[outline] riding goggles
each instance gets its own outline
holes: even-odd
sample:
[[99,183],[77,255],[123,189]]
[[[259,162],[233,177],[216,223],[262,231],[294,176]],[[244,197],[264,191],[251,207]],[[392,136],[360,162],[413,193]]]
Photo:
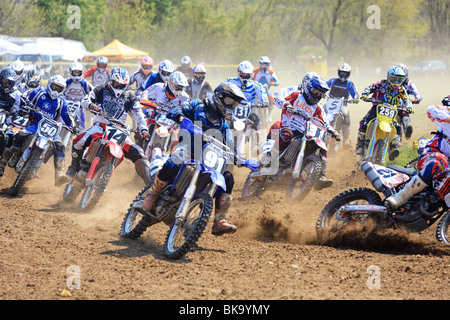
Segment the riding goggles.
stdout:
[[1,78],[1,83],[3,87],[13,87],[15,85],[15,81],[14,80],[10,80],[3,78],[2,80]]
[[240,101],[238,101],[230,97],[226,97],[222,100],[224,104],[227,108],[233,109],[237,107],[240,103]]
[[405,79],[405,77],[403,76],[390,76],[389,79],[389,81],[392,85],[397,86],[398,86],[402,85]]
[[64,87],[61,86],[54,83],[50,84],[50,86],[51,90],[55,91],[59,93],[62,93],[64,91]]
[[160,72],[161,76],[170,76],[172,72],[164,71],[162,71]]
[[111,83],[111,84],[114,89],[123,90],[127,87],[127,84],[122,84],[114,80]]
[[240,72],[239,74],[242,79],[246,79],[247,80],[251,78],[251,74],[249,73],[242,73]]

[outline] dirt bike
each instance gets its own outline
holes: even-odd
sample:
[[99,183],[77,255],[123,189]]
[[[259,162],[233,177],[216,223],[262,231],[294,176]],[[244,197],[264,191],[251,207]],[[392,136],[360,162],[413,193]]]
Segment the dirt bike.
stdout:
[[124,123],[108,116],[105,111],[99,111],[99,114],[103,116],[108,122],[105,126],[104,131],[101,137],[94,139],[86,150],[80,164],[80,169],[68,182],[65,187],[63,194],[63,200],[66,202],[73,202],[84,189],[83,193],[78,206],[79,211],[88,211],[94,208],[106,190],[109,182],[115,169],[123,161],[124,157],[123,148],[127,138],[132,130]]
[[244,156],[245,152],[245,142],[249,141],[252,129],[253,122],[248,118],[251,112],[251,106],[248,102],[244,101],[233,110],[231,117],[227,120],[230,125],[230,129],[235,130],[233,131],[235,142],[239,155]]
[[409,161],[408,162],[404,167],[407,168],[409,168],[417,170],[417,166],[420,156],[422,153],[426,145],[429,141],[427,138],[421,137],[423,138],[418,139],[417,144],[417,154],[418,152],[419,156],[415,157]]
[[173,145],[176,139],[177,132],[176,131],[177,126],[178,126],[176,122],[172,120],[167,118],[164,113],[159,113],[156,117],[154,121],[154,126],[151,137],[146,147],[145,153],[150,162],[150,175],[153,180],[155,175],[162,167],[170,155]]
[[367,99],[367,102],[378,103],[376,107],[377,114],[375,118],[370,121],[367,125],[365,136],[364,151],[361,153],[360,162],[361,165],[364,161],[369,161],[383,166],[386,162],[386,156],[388,153],[392,140],[396,137],[397,133],[395,125],[396,118],[398,113],[397,108],[389,104],[370,98],[372,99]]
[[[344,120],[345,116],[348,116],[349,112],[347,106],[350,103],[354,103],[353,100],[348,100],[344,98],[339,98],[329,97],[327,101],[324,106],[324,109],[328,118],[330,125],[343,137],[343,132]],[[343,147],[343,143],[338,143],[333,139],[329,136],[325,139],[328,146],[328,150],[337,153]]]
[[[67,101],[67,110],[70,118],[73,120],[74,124],[78,124],[77,117],[78,114],[81,107],[81,103],[78,101],[65,100]],[[62,128],[60,136],[61,136],[61,140],[66,148],[69,144],[70,139],[72,134],[74,134],[70,131],[64,128]]]
[[[11,196],[16,196],[20,192],[27,181],[36,176],[39,169],[42,163],[47,163],[54,153],[54,141],[60,133],[62,126],[68,130],[72,130],[72,128],[54,120],[46,117],[38,108],[29,108],[30,110],[40,114],[42,118],[39,122],[36,132],[27,136],[21,149],[21,156],[15,167],[15,171],[19,174],[9,192]],[[20,116],[15,119],[17,120],[12,120],[13,123],[22,124],[27,121]]]
[[[322,150],[328,150],[324,141],[325,137],[328,133],[325,124],[321,119],[314,117],[306,117],[306,129],[304,135],[293,138],[288,146],[278,157],[275,161],[271,163],[271,168],[266,171],[262,168],[257,172],[250,172],[246,180],[242,192],[242,197],[256,196],[261,195],[266,187],[283,185],[287,177],[289,177],[289,181],[286,188],[286,196],[290,199],[301,199],[305,197],[317,183],[320,176],[322,160],[320,154]],[[268,151],[272,150],[275,141],[271,140],[261,143],[262,153],[267,155]],[[292,121],[291,125],[298,127],[299,132],[303,131],[296,121]],[[294,112],[298,116],[302,116],[301,112]]]
[[375,190],[366,187],[350,189],[341,193],[331,200],[323,209],[316,224],[316,229],[318,233],[330,228],[338,231],[346,226],[371,220],[375,221],[380,228],[392,227],[404,227],[411,232],[420,232],[428,228],[439,220],[436,231],[436,237],[440,242],[449,243],[448,226],[450,222],[450,212],[445,202],[440,196],[437,191],[430,186],[412,197],[402,206],[395,211],[391,213],[383,203],[379,193],[383,194],[386,198],[398,192],[403,188],[413,175],[418,173],[414,170],[392,165],[386,167],[368,162],[364,162],[361,167],[368,179],[372,184]]
[[[164,245],[164,255],[171,259],[179,259],[189,252],[195,245],[205,229],[213,209],[213,199],[226,189],[225,180],[223,174],[227,169],[230,159],[234,159],[234,152],[221,142],[201,132],[201,128],[194,126],[190,120],[184,118],[179,127],[187,130],[191,133],[201,134],[204,143],[199,159],[186,162],[182,165],[174,181],[163,189],[162,193],[151,212],[144,212],[137,204],[141,203],[152,184],[147,185],[137,196],[126,213],[120,229],[120,235],[125,238],[136,239],[142,235],[147,228],[159,222],[163,222],[170,227]],[[243,159],[242,164],[254,170],[260,165],[257,161]]]

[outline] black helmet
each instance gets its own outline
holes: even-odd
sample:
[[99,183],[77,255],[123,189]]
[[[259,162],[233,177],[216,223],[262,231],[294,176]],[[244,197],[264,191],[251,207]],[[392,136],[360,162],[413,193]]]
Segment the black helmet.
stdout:
[[10,67],[6,67],[0,71],[0,86],[2,90],[6,93],[11,93],[14,89],[15,83],[17,76],[15,71]]
[[40,72],[35,69],[32,69],[28,71],[25,76],[26,83],[29,88],[36,88],[40,86],[41,82],[41,76]]
[[213,99],[216,105],[218,110],[224,118],[228,113],[232,113],[233,109],[237,107],[245,97],[244,95],[237,85],[228,82],[224,82],[218,85],[214,91]]

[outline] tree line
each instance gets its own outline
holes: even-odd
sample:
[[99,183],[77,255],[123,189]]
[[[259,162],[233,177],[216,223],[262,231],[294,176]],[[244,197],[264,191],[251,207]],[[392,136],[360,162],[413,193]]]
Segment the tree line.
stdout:
[[[388,61],[392,56],[405,61],[424,59],[433,56],[440,56],[450,41],[450,0],[14,0],[0,0],[0,33],[12,36],[50,36],[83,41],[89,51],[95,51],[115,39],[142,50],[148,51],[156,59],[167,58],[177,60],[185,54],[212,64],[236,63],[245,59],[256,61],[262,55],[276,58],[280,62],[299,63],[312,55],[321,56],[331,61],[338,61],[342,57],[349,61]],[[67,22],[72,16],[67,10],[70,5],[79,7],[79,28],[69,28]]]

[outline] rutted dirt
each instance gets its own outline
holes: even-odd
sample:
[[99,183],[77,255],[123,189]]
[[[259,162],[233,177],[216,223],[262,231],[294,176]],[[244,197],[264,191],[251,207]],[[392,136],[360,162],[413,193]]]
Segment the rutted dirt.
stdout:
[[[60,204],[62,189],[53,186],[53,169],[50,164],[42,168],[41,178],[30,181],[25,194],[15,199],[7,196],[4,190],[14,182],[10,170],[1,181],[3,188],[1,222],[0,299],[146,299],[268,300],[313,299],[447,299],[450,295],[448,276],[450,272],[450,247],[435,242],[433,228],[421,235],[399,233],[378,235],[376,250],[364,247],[364,242],[355,243],[349,240],[322,245],[316,240],[315,222],[324,204],[341,191],[350,187],[367,185],[361,173],[354,170],[342,170],[342,161],[331,157],[329,175],[336,180],[333,188],[310,194],[302,203],[290,203],[285,200],[281,190],[267,190],[259,199],[243,200],[239,196],[247,170],[239,169],[235,172],[236,178],[235,199],[228,220],[240,227],[235,234],[216,237],[210,234],[210,225],[200,240],[198,248],[179,261],[165,260],[162,246],[168,227],[162,224],[153,226],[137,241],[119,239],[118,233],[123,216],[132,200],[141,187],[131,181],[128,174],[133,168],[130,163],[124,163],[115,173],[109,189],[97,208],[89,213],[77,213],[75,209]],[[71,276],[67,271],[70,266],[80,267],[80,289],[67,289],[67,281]],[[369,289],[370,265],[379,267],[381,288]],[[65,288],[71,293],[71,297],[60,296]]]
[[[365,237],[355,233],[323,242],[316,239],[315,224],[320,212],[328,201],[344,190],[356,187],[370,186],[362,173],[356,170],[357,160],[352,151],[344,156],[330,156],[327,176],[335,181],[331,188],[312,193],[301,202],[292,203],[287,201],[281,188],[268,190],[258,198],[243,200],[240,196],[248,169],[242,168],[234,170],[236,183],[233,195],[235,199],[227,219],[238,226],[236,234],[217,237],[210,234],[211,223],[200,239],[197,249],[178,261],[167,260],[163,254],[163,244],[168,227],[162,223],[149,228],[138,241],[120,239],[118,233],[124,215],[130,204],[143,185],[132,178],[134,167],[126,160],[115,172],[107,192],[93,211],[88,213],[78,213],[75,208],[60,203],[63,188],[54,187],[54,173],[51,161],[40,169],[41,178],[30,181],[24,194],[16,198],[8,197],[6,191],[13,183],[15,175],[10,168],[0,182],[1,213],[0,219],[0,299],[92,300],[97,299],[230,300],[369,299],[448,299],[450,295],[449,277],[450,271],[450,247],[436,242],[434,226],[420,235],[396,231],[377,233],[367,229]],[[360,105],[351,109],[353,129],[369,107]],[[69,270],[79,270],[79,289],[69,289],[67,285],[73,277]],[[413,118],[418,137],[432,130],[422,128],[425,121]],[[446,89],[443,84],[437,97],[443,97]],[[372,282],[374,275],[379,275],[379,282]],[[60,295],[64,290],[70,292],[71,296]],[[436,101],[429,99],[421,108]]]

